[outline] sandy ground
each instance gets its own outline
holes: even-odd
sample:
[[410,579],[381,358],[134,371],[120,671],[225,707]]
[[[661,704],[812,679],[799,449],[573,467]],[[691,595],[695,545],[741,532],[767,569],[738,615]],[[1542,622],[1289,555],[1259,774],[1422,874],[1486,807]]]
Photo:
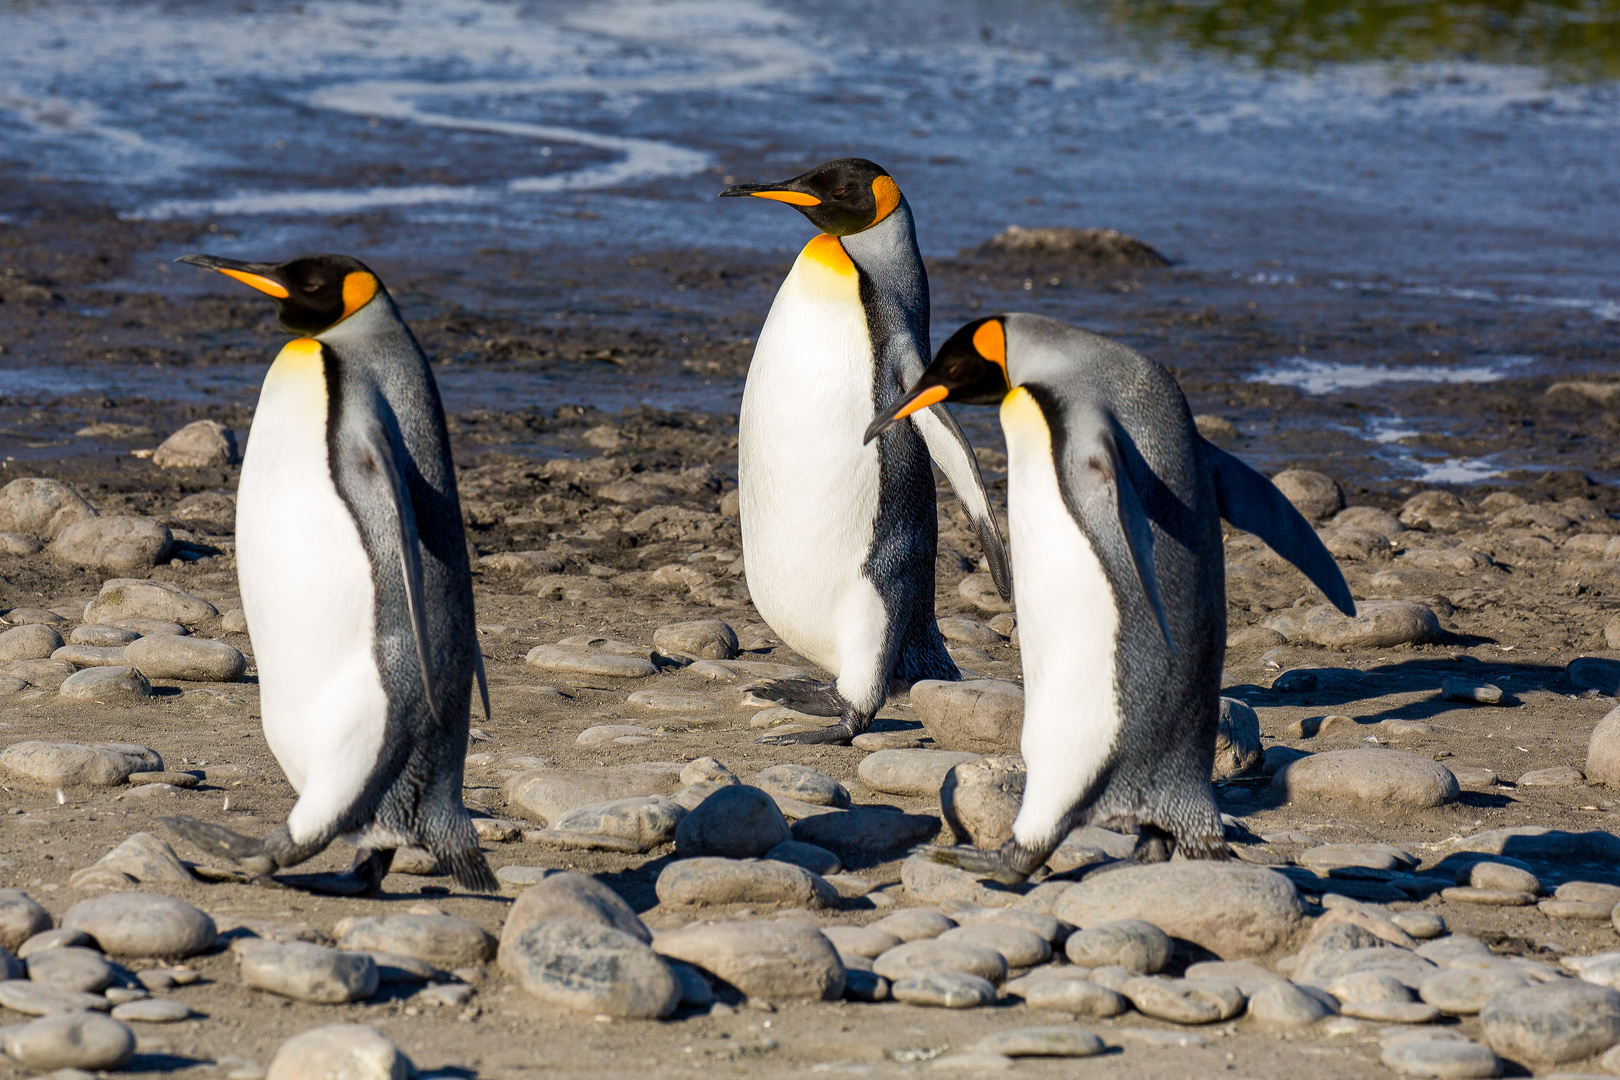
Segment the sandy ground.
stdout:
[[[1602,628],[1619,606],[1620,568],[1569,544],[1575,534],[1620,532],[1612,486],[1599,482],[1620,460],[1620,421],[1589,400],[1545,395],[1549,378],[1528,376],[1487,385],[1414,388],[1388,398],[1447,413],[1457,453],[1517,447],[1559,466],[1511,474],[1465,492],[1471,503],[1501,491],[1533,503],[1587,499],[1591,516],[1566,528],[1497,524],[1481,509],[1455,534],[1402,533],[1395,559],[1343,562],[1355,596],[1407,598],[1434,605],[1448,634],[1441,645],[1341,651],[1302,646],[1233,648],[1224,683],[1257,707],[1267,742],[1320,750],[1383,743],[1496,772],[1504,781],[1436,811],[1385,813],[1352,805],[1278,805],[1263,781],[1218,784],[1220,803],[1256,833],[1405,844],[1432,866],[1432,843],[1507,824],[1619,831],[1612,794],[1599,786],[1515,787],[1510,781],[1533,768],[1583,764],[1590,729],[1615,702],[1574,685],[1563,669],[1574,657],[1609,653]],[[650,410],[624,415],[518,406],[451,417],[470,540],[480,555],[539,550],[556,555],[560,574],[603,582],[605,595],[574,602],[535,595],[531,572],[479,569],[475,590],[494,706],[467,770],[467,803],[506,817],[502,781],[518,756],[566,767],[715,756],[744,779],[775,762],[802,762],[842,780],[857,800],[937,813],[937,804],[867,792],[855,775],[863,752],[845,747],[762,747],[738,692],[677,671],[638,681],[552,677],[522,663],[528,648],[582,632],[648,645],[657,626],[694,618],[725,618],[757,647],[746,658],[803,663],[769,636],[737,589],[738,527],[720,508],[735,479],[735,417]],[[363,1020],[394,1038],[422,1069],[458,1077],[915,1075],[930,1057],[996,1030],[1064,1019],[1013,1004],[961,1013],[885,1004],[800,1004],[654,1023],[610,1024],[542,1007],[491,965],[470,1014],[415,1008],[403,993],[348,1007],[293,1004],[243,989],[228,952],[196,958],[203,980],[173,993],[201,1016],[175,1025],[142,1025],[134,1073],[213,1077],[228,1054],[267,1064],[280,1040],[319,1023]],[[1269,471],[1289,463],[1322,469],[1341,480],[1351,503],[1394,509],[1419,488],[1338,432],[1357,405],[1236,379],[1232,360],[1313,342],[1330,355],[1359,340],[1380,356],[1472,348],[1615,360],[1620,329],[1551,315],[1318,297],[1302,303],[1171,272],[1085,275],[1027,291],[1030,269],[954,262],[932,268],[941,316],[1019,305],[1107,320],[1106,329],[1163,358],[1181,374],[1196,412],[1224,415],[1247,434],[1228,445]],[[262,741],[252,672],[245,683],[168,685],[142,706],[107,710],[25,695],[0,704],[0,739],[123,740],[153,746],[175,770],[236,763],[256,770],[251,780],[151,799],[122,790],[54,792],[9,781],[0,786],[0,884],[22,887],[58,915],[82,896],[66,878],[163,814],[183,812],[258,834],[283,820],[294,798]],[[11,268],[0,318],[3,361],[171,365],[178,369],[264,356],[274,349],[268,307],[250,295],[175,299],[106,287],[134,253],[183,240],[207,242],[179,226],[132,225],[81,215],[0,234],[0,265]],[[740,258],[723,268],[674,253],[615,269],[613,295],[654,301],[603,305],[604,315],[572,327],[437,303],[430,271],[408,267],[392,281],[431,354],[457,364],[576,366],[582,382],[665,373],[736,375],[781,269],[780,260]],[[164,471],[133,455],[189,419],[213,416],[244,432],[251,417],[238,405],[81,395],[0,400],[6,479],[40,474],[69,480],[99,506],[166,518],[186,494],[235,487],[235,470]],[[1260,1035],[1241,1022],[1196,1032],[1203,1045],[1130,1048],[1083,1064],[1025,1060],[1014,1071],[1031,1076],[1382,1076],[1374,1026],[1344,1037]],[[425,901],[498,932],[510,898],[460,895],[446,879],[392,874],[379,900],[342,900],[232,883],[163,889],[220,916],[304,923],[326,932],[344,915],[391,913]],[[1431,899],[1418,903],[1506,954],[1542,957],[1617,947],[1608,923],[1552,922],[1534,908],[1474,907]],[[600,874],[656,927],[694,917],[657,909],[652,884],[669,855],[558,854],[517,842],[486,845],[492,865],[566,866]],[[1232,538],[1229,619],[1234,633],[1315,596],[1306,581]],[[101,579],[41,556],[0,556],[0,607],[83,604]],[[190,559],[153,572],[227,609],[237,601],[229,528],[188,525]],[[988,618],[957,591],[980,554],[942,484],[938,613]],[[1352,689],[1285,695],[1264,690],[1281,671],[1304,667],[1364,671]],[[689,717],[634,709],[626,695],[652,687],[710,694],[716,707]],[[1501,707],[1440,702],[1439,679],[1458,672],[1505,688]],[[607,722],[642,723],[658,732],[646,745],[579,748],[577,732]],[[1457,544],[1486,556],[1474,570],[1410,569],[1411,552]],[[535,288],[567,295],[592,267],[559,259]],[[897,859],[852,867],[906,903]],[[969,665],[991,677],[1017,678],[1018,653],[1006,646]],[[655,582],[654,570],[681,564],[713,576],[695,590]],[[1289,736],[1288,725],[1334,713],[1356,720],[1311,739]],[[685,521],[630,528],[638,512],[664,504],[694,511]],[[634,476],[652,496],[618,503],[599,489]],[[994,497],[1005,497],[995,444],[980,440]],[[1397,736],[1374,724],[1395,719],[1428,721],[1434,730]],[[903,697],[884,711],[880,725],[912,725]],[[1171,1027],[1131,1014],[1097,1029]],[[350,852],[332,849],[310,868],[344,866]],[[1299,841],[1264,845],[1283,861],[1303,849]],[[1608,868],[1579,868],[1582,879],[1620,881]],[[826,918],[864,923],[882,912],[851,911]],[[76,438],[89,423],[126,425]]]

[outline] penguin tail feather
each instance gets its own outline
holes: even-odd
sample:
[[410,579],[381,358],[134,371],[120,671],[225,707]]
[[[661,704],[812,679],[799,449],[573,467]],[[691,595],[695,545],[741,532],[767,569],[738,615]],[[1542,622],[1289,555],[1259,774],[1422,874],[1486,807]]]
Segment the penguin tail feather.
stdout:
[[813,716],[842,717],[848,705],[832,683],[798,678],[766,680],[745,688],[745,692],[752,693],[798,712]]
[[474,847],[436,853],[440,870],[452,876],[461,887],[469,892],[484,893],[499,893],[500,886],[481,849]]

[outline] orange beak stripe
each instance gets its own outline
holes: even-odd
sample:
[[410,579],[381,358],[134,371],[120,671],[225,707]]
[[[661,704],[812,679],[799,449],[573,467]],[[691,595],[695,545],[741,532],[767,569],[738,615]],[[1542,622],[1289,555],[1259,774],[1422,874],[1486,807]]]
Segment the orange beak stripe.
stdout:
[[797,206],[816,206],[821,204],[821,200],[810,194],[786,190],[751,192],[752,196],[781,202]]
[[922,409],[943,401],[948,397],[949,391],[945,386],[934,386],[923,391],[913,398],[894,414],[894,419],[898,421]]
[[278,282],[264,276],[227,268],[217,268],[219,272],[250,286],[255,289],[276,298],[287,298],[289,294],[288,290]]
[[972,335],[972,345],[986,359],[1006,369],[1006,344],[1004,327],[1000,320],[993,319],[982,324]]

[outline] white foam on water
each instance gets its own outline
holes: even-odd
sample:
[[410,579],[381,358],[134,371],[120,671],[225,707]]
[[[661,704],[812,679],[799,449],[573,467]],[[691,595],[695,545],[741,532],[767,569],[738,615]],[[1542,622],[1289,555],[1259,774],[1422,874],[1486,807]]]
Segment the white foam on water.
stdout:
[[1333,280],[1328,283],[1334,288],[1396,293],[1402,295],[1466,300],[1498,304],[1520,305],[1562,310],[1584,311],[1604,321],[1620,321],[1620,300],[1603,297],[1566,297],[1519,293],[1503,293],[1487,289],[1418,284],[1393,285],[1379,282]]
[[1532,362],[1531,357],[1502,357],[1491,364],[1453,367],[1434,365],[1417,365],[1406,367],[1321,361],[1302,357],[1291,357],[1284,360],[1281,365],[1247,376],[1246,381],[1295,387],[1308,394],[1319,395],[1400,383],[1438,383],[1471,384],[1495,382],[1509,376],[1507,369]]
[[1477,483],[1501,474],[1502,470],[1495,468],[1486,459],[1449,458],[1442,462],[1436,463],[1417,462],[1420,470],[1417,479],[1423,482],[1438,483],[1467,484]]

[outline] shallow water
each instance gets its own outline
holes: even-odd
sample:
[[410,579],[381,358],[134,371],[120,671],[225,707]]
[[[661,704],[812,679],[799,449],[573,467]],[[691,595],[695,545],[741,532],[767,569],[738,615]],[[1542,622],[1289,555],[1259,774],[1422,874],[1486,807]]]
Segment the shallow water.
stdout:
[[[1263,3],[1133,5],[1035,0],[1014,3],[926,0],[896,6],[837,0],[811,8],[762,0],[572,3],[471,0],[205,4],[40,0],[7,8],[0,93],[0,158],[77,188],[129,218],[206,220],[221,227],[216,253],[263,259],[341,244],[380,267],[454,268],[444,299],[551,318],[548,302],[484,266],[478,251],[585,254],[606,268],[633,250],[792,252],[810,235],[806,224],[777,207],[715,202],[724,182],[784,178],[833,155],[870,155],[896,174],[914,206],[925,253],[947,257],[1013,224],[1115,227],[1149,241],[1178,263],[1177,290],[1198,303],[1244,291],[1281,305],[1336,304],[1349,308],[1568,316],[1570,332],[1619,320],[1620,84],[1611,79],[1609,38],[1620,19],[1611,2],[1536,6],[1536,32],[1502,32],[1492,5],[1418,5],[1310,2],[1303,25]],[[1392,404],[1401,386],[1560,372],[1570,360],[1449,354],[1417,367],[1410,358],[1325,356],[1281,348],[1268,360],[1226,373],[1326,394],[1355,392],[1400,424],[1427,431],[1445,419]],[[605,369],[561,388],[533,375],[534,402],[592,400],[606,407],[657,400],[722,411],[735,407],[735,380],[676,380],[644,392]],[[118,286],[179,292],[230,287],[159,269],[178,249],[141,260]],[[1368,427],[1366,444],[1412,476],[1473,477],[1483,470],[1468,460],[1421,463]],[[253,379],[213,366],[164,383],[172,394],[250,391]],[[500,397],[505,374],[446,375],[450,405]],[[964,312],[938,305],[935,335],[947,334]],[[1108,313],[1091,309],[1089,325],[1109,333]],[[1413,45],[1387,64],[1392,39]],[[1400,15],[1419,29],[1391,37]]]

